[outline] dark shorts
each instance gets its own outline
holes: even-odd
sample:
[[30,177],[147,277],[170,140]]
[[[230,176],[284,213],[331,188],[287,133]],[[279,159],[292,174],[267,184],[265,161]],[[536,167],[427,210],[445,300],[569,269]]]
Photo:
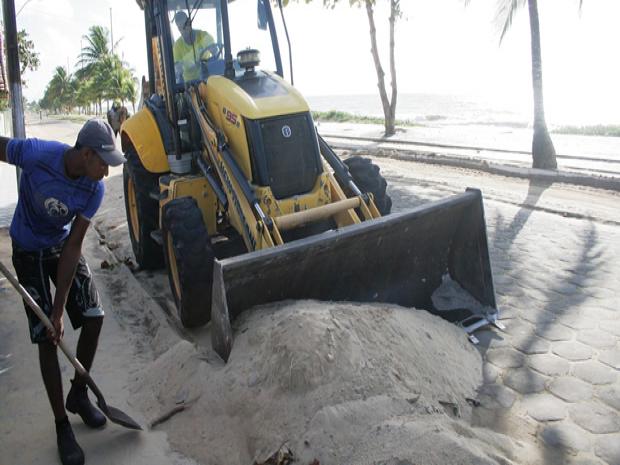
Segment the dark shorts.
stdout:
[[[33,298],[48,317],[51,315],[53,303],[50,290],[50,280],[55,286],[58,265],[62,244],[35,252],[22,250],[13,241],[13,251],[12,260],[19,282]],[[86,318],[103,317],[104,312],[100,304],[99,296],[91,275],[90,270],[83,256],[81,255],[68,296],[65,308],[74,329],[80,328]],[[28,305],[24,302],[29,324],[31,342],[36,343],[47,341],[46,329],[44,325]]]

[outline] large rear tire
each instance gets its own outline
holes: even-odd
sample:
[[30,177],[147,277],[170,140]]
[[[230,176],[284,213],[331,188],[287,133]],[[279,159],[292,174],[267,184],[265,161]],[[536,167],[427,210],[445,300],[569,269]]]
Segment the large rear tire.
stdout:
[[344,160],[355,183],[360,190],[365,193],[372,193],[374,198],[374,202],[382,216],[389,214],[391,211],[392,201],[386,190],[387,186],[387,182],[380,173],[380,168],[369,159],[358,156],[354,156]]
[[165,257],[171,290],[175,300],[181,322],[186,327],[197,327],[210,321],[214,254],[201,211],[195,199],[188,197],[181,197],[168,202],[163,208],[163,230]]
[[125,205],[129,233],[133,251],[138,265],[143,269],[158,269],[163,267],[164,261],[162,247],[151,238],[151,233],[159,228],[159,203],[149,196],[150,192],[159,192],[159,175],[147,171],[142,164],[134,148],[132,146],[126,153],[127,161],[123,167],[123,178]]

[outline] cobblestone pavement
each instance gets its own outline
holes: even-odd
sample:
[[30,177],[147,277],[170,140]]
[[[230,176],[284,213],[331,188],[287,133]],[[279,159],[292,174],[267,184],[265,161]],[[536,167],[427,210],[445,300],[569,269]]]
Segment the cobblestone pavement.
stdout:
[[[620,386],[617,379],[620,366],[620,328],[618,283],[620,275],[616,259],[620,256],[620,236],[618,228],[521,209],[503,208],[499,211],[489,208],[488,222],[496,288],[502,319],[506,326],[506,333],[486,331],[478,335],[483,341],[480,347],[485,359],[486,389],[489,394],[483,396],[483,406],[498,406],[530,421],[531,433],[548,444],[571,454],[577,454],[596,462],[595,457],[609,464],[620,465]],[[507,217],[505,209],[515,214]]]
[[[535,189],[530,185],[507,180],[504,189],[528,199],[529,206],[516,205],[492,193],[499,188],[495,185],[484,186],[492,194],[484,201],[494,279],[501,319],[506,327],[505,332],[494,329],[478,331],[479,348],[484,360],[484,383],[480,392],[477,423],[500,432],[539,443],[546,463],[597,464],[620,465],[620,292],[617,287],[620,280],[620,227],[598,219],[566,217],[571,211],[597,207],[574,205],[561,215],[547,207],[563,196],[554,192],[563,187],[547,186]],[[405,204],[428,201],[446,195],[446,190],[462,191],[460,182],[476,182],[475,178],[457,181],[444,178],[428,179],[425,172],[404,173],[393,161],[376,160],[387,177],[396,210]],[[608,194],[614,202],[614,194],[598,191],[601,196],[601,209]],[[412,180],[413,176],[425,178],[425,183]]]

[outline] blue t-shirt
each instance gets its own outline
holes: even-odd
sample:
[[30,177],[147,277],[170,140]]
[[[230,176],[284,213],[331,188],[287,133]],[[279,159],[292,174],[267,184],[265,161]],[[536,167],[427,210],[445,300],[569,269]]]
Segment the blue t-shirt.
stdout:
[[76,215],[80,215],[90,220],[94,215],[102,202],[104,191],[103,181],[94,181],[86,177],[71,179],[65,174],[64,153],[71,147],[58,142],[33,139],[12,139],[7,146],[7,162],[22,168],[18,202],[12,221],[10,231],[11,237],[20,248],[30,251],[34,251],[57,245],[69,236],[71,224]]

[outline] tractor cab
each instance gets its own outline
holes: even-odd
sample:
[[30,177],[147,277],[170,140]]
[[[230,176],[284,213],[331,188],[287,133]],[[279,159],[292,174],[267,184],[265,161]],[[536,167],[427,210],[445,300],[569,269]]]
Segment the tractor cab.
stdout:
[[[149,75],[147,95],[154,96],[145,103],[162,127],[164,148],[174,171],[179,167],[187,167],[192,154],[200,150],[202,137],[190,104],[189,90],[201,88],[201,97],[217,120],[221,114],[236,127],[242,116],[243,109],[254,110],[262,106],[257,100],[265,97],[293,95],[293,111],[309,112],[306,104],[299,105],[300,96],[282,79],[283,71],[276,27],[269,0],[137,0],[145,15]],[[240,159],[245,174],[251,178],[249,160]],[[224,128],[227,137],[237,139],[228,129]],[[231,90],[240,87],[244,96]]]
[[231,79],[245,72],[248,67],[260,66],[260,68],[283,76],[282,64],[274,19],[268,0],[136,0],[145,12],[146,33],[150,59],[149,66],[150,82],[154,83],[153,93],[158,93],[157,81],[162,80],[158,90],[168,84],[173,92],[180,92],[189,85],[204,81],[214,75],[223,75]]
[[[167,0],[167,20],[173,55],[175,75],[175,83],[178,85],[199,80],[205,80],[212,75],[225,75],[232,77],[245,70],[244,66],[249,62],[260,63],[262,68],[282,74],[277,37],[271,30],[274,26],[269,9],[265,7],[267,0],[237,0],[228,2],[227,9],[223,11],[221,0]],[[249,58],[246,50],[250,50],[254,53]],[[229,56],[228,71],[226,63]]]

